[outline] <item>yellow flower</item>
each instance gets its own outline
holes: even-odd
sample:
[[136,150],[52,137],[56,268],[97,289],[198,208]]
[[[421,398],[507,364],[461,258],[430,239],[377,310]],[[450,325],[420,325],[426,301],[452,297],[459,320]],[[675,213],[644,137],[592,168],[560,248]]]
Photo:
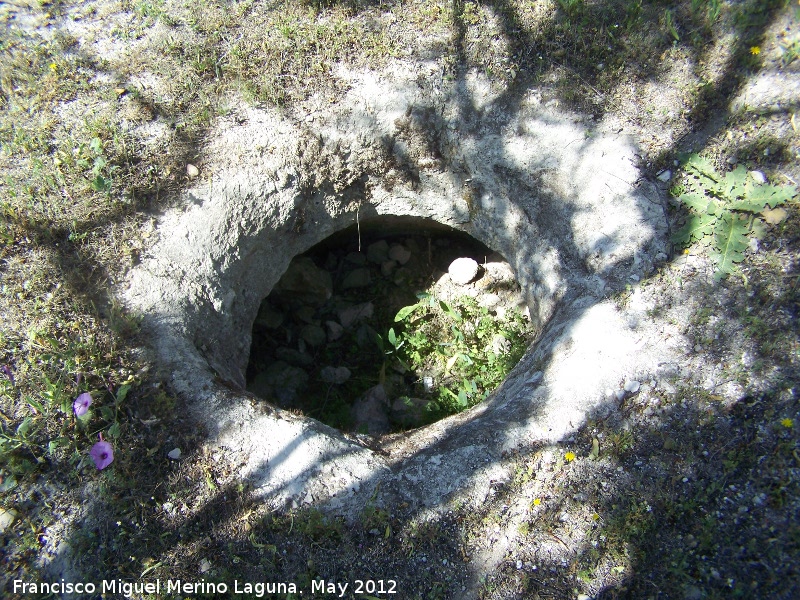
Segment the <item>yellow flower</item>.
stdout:
[[782,425],[787,428],[792,428],[794,424],[793,420],[789,418],[785,418],[781,421],[781,425]]
[[755,55],[753,56],[760,54],[761,50],[759,46],[752,46],[750,49],[750,50],[751,55]]
[[576,457],[576,455],[572,452],[570,451],[565,454],[564,457],[567,462],[569,462],[573,461]]
[[535,498],[533,501],[533,505],[535,506],[539,506],[541,503],[541,499],[539,498]]
[[600,515],[597,513],[593,513],[591,518],[595,521],[599,521],[600,519]]
[[50,69],[54,72],[58,71],[57,70],[57,64],[55,63],[51,63],[49,66]]

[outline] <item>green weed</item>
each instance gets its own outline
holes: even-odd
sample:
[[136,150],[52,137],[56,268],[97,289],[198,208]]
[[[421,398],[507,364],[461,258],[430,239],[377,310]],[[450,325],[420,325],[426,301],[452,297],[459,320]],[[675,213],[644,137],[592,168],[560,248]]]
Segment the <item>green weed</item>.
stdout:
[[502,381],[523,354],[531,335],[530,327],[519,312],[511,310],[502,318],[491,314],[487,308],[479,306],[473,298],[464,297],[450,304],[427,293],[419,293],[419,302],[401,309],[394,319],[402,328],[398,333],[391,327],[386,337],[392,347],[386,353],[403,368],[437,381],[435,399],[430,405],[430,412],[438,417],[463,411],[486,398]]
[[691,154],[683,164],[686,175],[686,190],[677,199],[691,211],[685,225],[673,235],[673,242],[683,247],[698,242],[709,248],[717,266],[716,278],[722,278],[732,273],[743,259],[749,236],[763,237],[765,212],[785,203],[798,193],[794,186],[778,186],[761,183],[741,165],[723,175],[717,172],[709,160],[697,154]]

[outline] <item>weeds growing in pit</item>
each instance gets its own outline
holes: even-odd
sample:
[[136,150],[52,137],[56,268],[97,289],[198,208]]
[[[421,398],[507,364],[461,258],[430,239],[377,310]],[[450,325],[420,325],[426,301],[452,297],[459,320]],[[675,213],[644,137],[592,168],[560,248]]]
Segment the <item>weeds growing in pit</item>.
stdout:
[[463,297],[451,303],[440,300],[428,293],[418,293],[419,302],[402,308],[395,317],[400,331],[390,328],[385,338],[391,346],[385,349],[390,365],[404,371],[412,371],[424,379],[429,378],[433,381],[434,399],[428,404],[428,411],[437,418],[462,411],[485,399],[501,382],[522,356],[531,336],[530,326],[518,311],[509,310],[503,315],[495,315],[471,298]]
[[723,175],[717,172],[709,160],[697,154],[691,154],[684,163],[685,187],[674,191],[680,203],[689,209],[690,213],[683,227],[673,235],[673,242],[684,247],[696,242],[708,247],[717,265],[716,278],[723,278],[736,271],[736,264],[742,261],[751,236],[763,238],[765,222],[777,222],[782,217],[775,209],[797,195],[796,187],[768,185],[762,174],[748,171],[741,165]]

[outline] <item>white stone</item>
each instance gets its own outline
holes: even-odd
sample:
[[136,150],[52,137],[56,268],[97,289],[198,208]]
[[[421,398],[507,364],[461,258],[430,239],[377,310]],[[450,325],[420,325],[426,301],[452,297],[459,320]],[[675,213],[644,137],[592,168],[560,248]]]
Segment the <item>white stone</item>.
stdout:
[[170,451],[167,455],[170,459],[174,460],[178,460],[181,456],[181,450],[178,448],[174,448],[174,449]]
[[627,380],[623,389],[627,392],[632,393],[636,393],[640,388],[640,382],[636,380]]
[[755,170],[749,172],[750,175],[756,183],[761,184],[765,184],[767,180],[764,174],[760,171]]
[[465,285],[471,282],[476,276],[479,270],[479,266],[477,262],[470,258],[463,257],[455,260],[451,263],[448,269],[448,272],[452,281],[457,284]]
[[657,179],[663,182],[669,182],[672,176],[672,172],[668,169],[661,172],[657,175]]

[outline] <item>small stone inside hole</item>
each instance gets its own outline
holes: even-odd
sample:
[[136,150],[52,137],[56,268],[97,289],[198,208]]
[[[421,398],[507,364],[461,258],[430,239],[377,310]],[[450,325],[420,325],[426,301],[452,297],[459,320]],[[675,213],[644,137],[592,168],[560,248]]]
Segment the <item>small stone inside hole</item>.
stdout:
[[254,325],[247,376],[248,390],[281,408],[298,411],[338,429],[378,435],[420,427],[475,405],[492,392],[521,357],[533,335],[520,289],[506,260],[466,234],[441,227],[399,232],[363,227],[360,234],[354,227],[329,238],[295,259],[260,307]]

